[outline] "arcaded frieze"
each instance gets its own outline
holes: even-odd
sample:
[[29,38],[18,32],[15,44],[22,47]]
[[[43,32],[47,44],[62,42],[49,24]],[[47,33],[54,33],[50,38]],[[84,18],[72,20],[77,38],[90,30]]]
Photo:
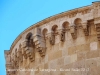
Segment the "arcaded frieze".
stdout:
[[[36,27],[40,27],[42,25],[47,24],[51,21],[62,18],[66,16],[68,20],[69,18],[69,21],[72,17],[73,18],[78,14],[80,14],[80,17],[82,15],[89,14],[89,10],[90,12],[92,8],[93,8],[91,4],[90,6],[87,6],[79,8],[65,12],[58,14],[54,16],[53,16],[41,21],[42,22],[39,22],[33,25],[28,28],[23,32],[19,35],[12,45],[10,50],[12,50],[15,45],[20,39],[24,33],[28,32],[30,30],[35,28]],[[92,11],[91,13],[93,13]]]

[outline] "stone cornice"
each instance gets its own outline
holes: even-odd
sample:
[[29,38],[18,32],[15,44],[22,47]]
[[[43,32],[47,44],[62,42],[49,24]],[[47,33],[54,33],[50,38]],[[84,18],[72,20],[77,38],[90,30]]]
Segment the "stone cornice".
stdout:
[[36,28],[34,27],[39,27],[40,26],[51,21],[65,16],[69,16],[70,14],[77,13],[90,9],[89,10],[93,9],[92,8],[92,6],[90,4],[89,6],[85,6],[85,7],[78,8],[71,10],[60,13],[56,15],[54,15],[43,20],[35,24],[34,24],[26,29],[20,34],[18,36],[14,41],[11,46],[10,48],[10,52],[12,52],[13,49],[16,44],[22,37],[22,35],[30,30]]

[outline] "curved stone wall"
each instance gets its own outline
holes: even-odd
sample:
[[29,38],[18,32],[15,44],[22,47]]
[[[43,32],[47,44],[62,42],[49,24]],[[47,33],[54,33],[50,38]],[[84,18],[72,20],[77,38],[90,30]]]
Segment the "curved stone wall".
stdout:
[[[28,28],[19,35],[13,43],[9,51],[5,51],[6,65],[7,71],[7,75],[48,75],[73,75],[100,75],[100,48],[99,44],[100,38],[100,2],[93,2],[92,5],[80,8],[79,8],[65,12],[48,18]],[[28,70],[35,70],[33,71],[26,71]],[[14,70],[14,71],[12,71],[10,70]],[[15,71],[15,70],[19,70],[17,71]]]

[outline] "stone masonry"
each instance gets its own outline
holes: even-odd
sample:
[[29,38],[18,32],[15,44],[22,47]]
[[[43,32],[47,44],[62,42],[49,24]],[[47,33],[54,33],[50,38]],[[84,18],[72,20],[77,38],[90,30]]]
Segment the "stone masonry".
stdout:
[[21,33],[16,39],[13,43],[10,48],[10,50],[4,50],[6,62],[6,71],[7,75],[100,75],[100,2],[98,1],[95,2],[94,1],[91,5],[79,8],[65,12],[64,12],[48,18],[31,26]]

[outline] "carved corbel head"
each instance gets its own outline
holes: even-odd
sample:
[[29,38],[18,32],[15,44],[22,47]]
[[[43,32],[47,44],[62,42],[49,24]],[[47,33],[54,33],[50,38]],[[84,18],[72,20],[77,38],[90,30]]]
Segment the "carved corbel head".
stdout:
[[27,57],[25,49],[23,46],[23,43],[22,46],[22,55],[23,55],[26,60],[27,58]]
[[65,29],[66,28],[62,29],[60,36],[60,39],[63,43],[65,40],[65,34],[67,30]]
[[89,34],[87,23],[83,23],[82,25],[85,35],[88,36]]
[[40,47],[39,49],[38,47],[38,52],[39,52],[41,57],[45,56],[46,48]]
[[75,26],[74,25],[70,27],[70,31],[71,35],[73,33],[75,33]]
[[19,50],[17,53],[17,57],[21,56],[19,54]]
[[29,47],[26,47],[25,50],[25,52],[29,50]]
[[76,27],[74,25],[70,27],[70,32],[72,36],[73,39],[76,39],[77,38],[77,34]]
[[65,31],[69,31],[70,29],[70,27],[65,28]]
[[82,24],[80,23],[76,26],[78,26],[78,28],[82,28]]
[[53,45],[55,44],[55,35],[53,34],[51,34],[50,40],[50,44]]
[[82,26],[84,30],[87,29],[87,23],[83,23]]
[[28,40],[26,38],[22,44],[23,48],[27,47],[27,42]]

